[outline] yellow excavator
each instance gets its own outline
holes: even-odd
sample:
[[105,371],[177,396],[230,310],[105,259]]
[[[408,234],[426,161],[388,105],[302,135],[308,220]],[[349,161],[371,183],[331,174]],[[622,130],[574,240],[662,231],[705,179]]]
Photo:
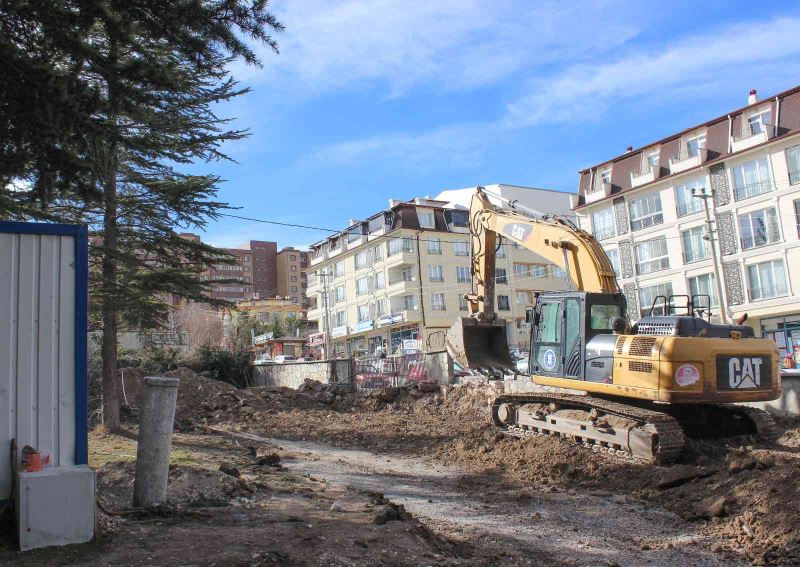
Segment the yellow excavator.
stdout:
[[[775,400],[780,393],[778,349],[772,340],[755,337],[751,326],[711,323],[709,296],[676,296],[655,298],[650,313],[631,326],[627,317],[626,300],[617,283],[613,267],[597,240],[565,219],[554,216],[530,217],[512,209],[495,207],[484,189],[478,186],[470,207],[474,293],[465,295],[471,314],[457,321],[447,332],[446,347],[455,360],[467,368],[490,371],[514,369],[506,336],[506,322],[498,318],[494,308],[496,251],[500,238],[515,242],[565,270],[570,290],[537,292],[534,306],[528,312],[531,328],[528,368],[534,383],[545,387],[531,393],[499,396],[492,405],[492,421],[501,432],[520,437],[544,434],[566,438],[586,446],[638,461],[662,463],[674,460],[684,448],[685,437],[726,437],[746,434],[769,439],[776,435],[775,423],[767,412],[733,403]],[[658,309],[664,315],[651,315]]]

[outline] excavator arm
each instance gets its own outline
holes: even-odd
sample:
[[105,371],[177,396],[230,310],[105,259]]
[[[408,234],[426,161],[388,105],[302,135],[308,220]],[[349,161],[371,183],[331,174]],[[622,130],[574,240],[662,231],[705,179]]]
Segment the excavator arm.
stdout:
[[494,206],[483,189],[478,187],[472,199],[470,209],[470,227],[472,235],[472,269],[475,286],[474,293],[465,296],[469,304],[471,316],[456,322],[448,333],[447,344],[451,355],[470,368],[499,368],[512,366],[503,322],[497,320],[495,311],[496,255],[498,235],[515,242],[565,270],[574,290],[614,294],[619,292],[614,271],[609,259],[596,239],[590,234],[577,228],[568,221],[555,217],[531,218],[513,211],[501,210]]
[[482,188],[478,187],[472,199],[470,210],[470,224],[473,242],[472,268],[476,284],[475,294],[470,296],[473,314],[482,319],[492,320],[494,313],[494,293],[497,235],[515,242],[565,270],[574,290],[615,294],[619,291],[613,267],[601,246],[591,234],[575,227],[568,221],[556,217],[546,218],[530,218],[513,211],[498,210],[491,202]]

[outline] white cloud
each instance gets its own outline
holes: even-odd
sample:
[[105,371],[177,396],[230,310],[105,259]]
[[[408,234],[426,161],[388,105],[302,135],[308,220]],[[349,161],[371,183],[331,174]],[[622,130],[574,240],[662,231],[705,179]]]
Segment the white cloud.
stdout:
[[415,87],[431,84],[447,90],[471,88],[491,84],[519,70],[570,58],[592,55],[623,43],[637,33],[644,13],[634,7],[623,7],[612,1],[548,2],[533,3],[508,0],[439,0],[435,1],[381,0],[347,0],[340,2],[325,0],[289,0],[282,6],[276,5],[277,15],[286,26],[286,31],[278,37],[281,53],[277,56],[263,50],[264,70],[237,65],[233,68],[235,76],[250,82],[271,81],[271,87],[291,91],[294,97],[312,96],[345,88],[385,87],[389,95],[400,95]]
[[373,161],[388,162],[398,166],[424,169],[435,168],[472,168],[480,166],[483,162],[484,153],[496,138],[496,133],[491,124],[475,124],[453,125],[418,134],[402,133],[384,135],[348,141],[323,147],[311,154],[307,160],[316,163],[336,166]]
[[780,18],[775,20],[735,24],[701,35],[680,40],[670,45],[630,54],[608,63],[573,65],[556,75],[531,81],[528,89],[531,93],[518,98],[507,106],[506,125],[512,127],[564,121],[573,121],[596,117],[615,102],[627,99],[647,100],[652,97],[676,96],[688,100],[706,91],[711,84],[720,89],[740,84],[744,78],[752,86],[767,83],[783,82],[788,73],[776,75],[772,64],[776,62],[791,62],[800,52],[800,44],[797,40],[800,23],[799,18]]

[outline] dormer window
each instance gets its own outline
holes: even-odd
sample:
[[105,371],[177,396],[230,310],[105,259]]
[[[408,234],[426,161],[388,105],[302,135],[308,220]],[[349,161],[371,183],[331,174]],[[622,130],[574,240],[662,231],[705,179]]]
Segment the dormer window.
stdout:
[[653,169],[659,165],[659,151],[654,151],[647,154],[646,157],[647,169]]
[[706,146],[706,134],[704,133],[697,136],[687,139],[686,144],[687,153],[688,157],[694,157],[699,155],[701,149],[704,149]]
[[611,169],[607,169],[600,172],[600,176],[602,183],[609,184],[610,184],[611,178]]
[[434,215],[433,211],[421,209],[417,209],[417,214],[420,227],[425,228],[435,228]]
[[748,119],[749,134],[754,135],[759,134],[766,131],[771,121],[771,110],[767,109],[752,115]]

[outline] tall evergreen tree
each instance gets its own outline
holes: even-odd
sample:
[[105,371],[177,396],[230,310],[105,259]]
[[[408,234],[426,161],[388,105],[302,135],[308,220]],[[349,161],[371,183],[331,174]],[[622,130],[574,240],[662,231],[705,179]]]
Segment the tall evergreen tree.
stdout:
[[[102,329],[104,424],[112,430],[120,426],[117,387],[117,333],[120,322],[147,329],[164,321],[168,308],[163,299],[166,293],[209,303],[210,282],[201,281],[199,275],[208,265],[231,260],[221,251],[175,234],[175,227],[202,228],[209,219],[215,219],[226,205],[215,199],[220,180],[216,175],[192,175],[179,170],[189,164],[225,159],[223,143],[246,136],[214,113],[216,105],[246,93],[227,72],[230,62],[237,58],[258,66],[259,60],[245,39],[277,49],[271,34],[283,28],[267,9],[267,0],[188,0],[165,2],[142,0],[42,0],[36,3],[14,3],[17,19],[32,21],[31,29],[44,30],[43,20],[52,21],[54,13],[66,13],[64,28],[49,32],[48,37],[56,37],[53,76],[68,68],[84,103],[74,121],[91,125],[76,141],[69,140],[67,162],[80,164],[72,180],[56,192],[24,195],[47,208],[48,216],[84,220],[93,231],[91,304],[96,325]],[[22,169],[32,180],[46,179],[47,171],[28,159]],[[18,203],[23,192],[10,193]],[[52,137],[57,140],[63,132],[56,128]]]

